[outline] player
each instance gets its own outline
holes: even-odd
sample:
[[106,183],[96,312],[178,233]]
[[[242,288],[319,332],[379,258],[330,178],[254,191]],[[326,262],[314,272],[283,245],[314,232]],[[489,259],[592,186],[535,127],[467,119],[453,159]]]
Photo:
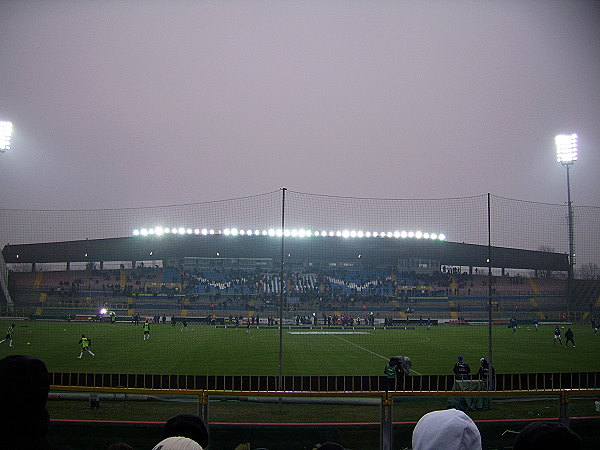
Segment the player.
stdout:
[[13,347],[13,340],[14,324],[11,324],[7,330],[7,331],[5,339],[0,340],[0,344],[6,341],[10,342],[9,343],[9,347]]
[[182,323],[183,327],[182,327],[181,331],[187,330],[187,321],[186,319],[182,319]]
[[457,380],[462,380],[469,379],[469,375],[471,370],[469,365],[464,360],[463,356],[458,356],[457,361],[454,366],[453,371]]
[[430,331],[432,324],[432,322],[430,318],[428,318],[427,323],[427,331]]
[[562,344],[560,327],[557,325],[554,331],[554,344],[555,346],[557,339],[561,346]]
[[515,334],[517,330],[517,326],[518,324],[517,319],[513,317],[511,320],[511,326],[513,330],[513,334]]
[[149,340],[150,336],[150,325],[148,321],[147,319],[143,325],[143,340]]
[[114,327],[116,323],[116,314],[111,314],[110,317],[111,327]]
[[538,331],[539,320],[538,319],[534,319],[533,322],[535,329],[535,331]]
[[246,333],[249,334],[250,332],[251,319],[249,316],[247,320]]
[[568,328],[565,334],[565,347],[567,346],[568,342],[571,342],[574,349],[575,346],[574,339],[574,334],[570,327]]
[[78,355],[78,359],[81,359],[84,351],[88,353],[92,356],[96,355],[91,351],[89,347],[91,346],[92,342],[90,338],[87,338],[83,333],[82,336],[80,340],[79,341],[79,345],[80,343],[82,347],[79,357]]

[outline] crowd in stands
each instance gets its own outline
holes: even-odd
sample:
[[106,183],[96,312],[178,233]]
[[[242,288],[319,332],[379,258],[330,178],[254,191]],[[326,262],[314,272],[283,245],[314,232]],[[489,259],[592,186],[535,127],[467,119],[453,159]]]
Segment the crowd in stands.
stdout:
[[[50,386],[49,373],[44,362],[34,357],[18,355],[13,355],[0,359],[0,448],[27,450],[57,450],[61,448],[48,440],[50,426],[50,416],[46,408]],[[451,450],[482,450],[482,438],[478,427],[466,413],[455,408],[430,412],[421,417],[415,426],[412,435],[412,450],[446,449]],[[208,428],[200,417],[188,414],[180,414],[169,419],[163,426],[161,439],[152,450],[200,450],[211,448]],[[517,435],[512,446],[515,450],[534,449],[561,449],[578,450],[582,448],[582,438],[566,426],[556,422],[536,421],[525,426]],[[329,442],[322,444],[316,444],[313,450],[344,450],[345,446],[338,443]],[[124,442],[117,442],[108,446],[108,450],[133,450],[132,446]],[[253,450],[249,443],[242,443],[234,450]]]

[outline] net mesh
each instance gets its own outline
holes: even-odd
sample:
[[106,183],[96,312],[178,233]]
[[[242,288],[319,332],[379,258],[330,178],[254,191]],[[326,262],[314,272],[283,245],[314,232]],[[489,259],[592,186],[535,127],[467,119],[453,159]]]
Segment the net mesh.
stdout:
[[[427,199],[386,199],[328,196],[282,190],[222,201],[148,208],[88,210],[0,210],[0,240],[5,244],[3,268],[9,268],[8,287],[12,304],[3,293],[1,314],[5,316],[29,318],[16,326],[15,343],[47,360],[52,371],[235,374],[355,374],[379,374],[391,356],[408,355],[414,359],[413,373],[448,373],[458,354],[476,363],[489,353],[489,337],[486,325],[491,306],[494,325],[492,338],[495,366],[500,370],[529,370],[533,360],[544,371],[544,359],[527,352],[513,353],[514,346],[553,345],[554,321],[587,321],[597,315],[600,244],[597,237],[600,221],[600,208],[574,206],[575,282],[570,287],[567,270],[548,269],[543,263],[546,256],[569,255],[568,206],[521,201],[488,195],[463,198]],[[82,333],[91,336],[97,357],[81,351],[85,366],[76,366]],[[587,367],[594,358],[592,349],[569,356],[572,367]],[[492,244],[492,278],[488,277],[487,242]],[[493,264],[494,257],[507,249],[502,268]],[[536,335],[536,321],[547,322],[547,332]],[[163,355],[159,367],[148,354]],[[151,331],[144,334],[142,326],[147,320]],[[96,248],[89,243],[101,239]]]

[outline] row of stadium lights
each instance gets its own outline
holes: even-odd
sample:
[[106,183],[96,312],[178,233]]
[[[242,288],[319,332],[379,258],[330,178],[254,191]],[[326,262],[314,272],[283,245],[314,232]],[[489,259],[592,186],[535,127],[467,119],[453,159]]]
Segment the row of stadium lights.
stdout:
[[410,238],[436,240],[444,241],[447,237],[443,234],[415,231],[398,231],[378,232],[347,230],[339,231],[316,231],[300,229],[291,229],[247,230],[239,230],[235,228],[221,230],[207,229],[175,228],[170,228],[156,227],[148,229],[145,228],[133,230],[133,236],[145,236],[152,235],[161,236],[165,234],[186,235],[221,235],[232,236],[245,235],[249,236],[296,237],[302,238],[316,236],[328,237],[359,238]]

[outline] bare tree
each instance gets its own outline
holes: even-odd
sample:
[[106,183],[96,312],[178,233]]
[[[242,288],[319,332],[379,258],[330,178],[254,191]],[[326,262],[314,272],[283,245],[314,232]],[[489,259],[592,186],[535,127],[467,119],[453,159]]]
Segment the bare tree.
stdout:
[[578,270],[578,274],[580,279],[589,280],[600,280],[600,267],[596,264],[591,262],[582,265]]

